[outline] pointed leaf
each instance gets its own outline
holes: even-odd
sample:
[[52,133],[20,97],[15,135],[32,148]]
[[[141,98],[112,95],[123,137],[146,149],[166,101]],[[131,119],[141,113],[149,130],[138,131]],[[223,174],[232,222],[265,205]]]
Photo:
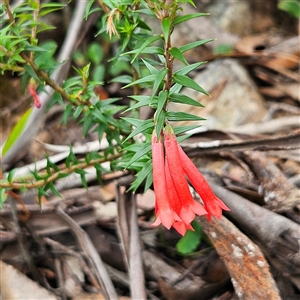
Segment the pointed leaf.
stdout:
[[41,80],[40,79],[36,74],[34,70],[33,70],[31,66],[24,64],[23,66],[26,72],[33,78],[38,82],[41,84],[42,84]]
[[53,183],[51,183],[50,188],[53,194],[61,198],[62,198],[61,194],[59,192],[56,188]]
[[61,123],[65,125],[67,124],[68,120],[68,118],[72,115],[73,107],[73,106],[70,102],[65,108],[62,119],[61,118]]
[[76,170],[75,168],[75,173],[82,175],[88,174],[86,173],[88,172],[82,169],[77,168]]
[[96,173],[97,179],[100,185],[101,183],[102,185],[102,173],[103,169],[99,163],[98,163],[94,165],[95,170],[96,168]]
[[202,104],[186,95],[177,93],[174,93],[170,95],[169,100],[170,102],[179,103],[195,106],[200,107],[205,107]]
[[90,110],[91,114],[96,118],[99,123],[99,121],[105,124],[107,124],[107,121],[103,114],[100,110],[95,107],[91,109]]
[[188,134],[182,135],[178,137],[177,138],[177,142],[180,143],[193,135],[192,133]]
[[134,118],[124,117],[125,118],[121,118],[132,125],[136,127],[140,126],[146,121]]
[[144,189],[144,193],[146,193],[146,192],[151,186],[153,182],[153,177],[152,172],[149,172],[146,178],[145,183]]
[[[147,39],[146,40],[140,47],[138,52],[135,55],[131,61],[132,64],[135,61],[139,54],[141,54],[144,49],[151,44],[160,39],[161,39],[161,36],[160,35],[156,35],[156,36],[151,37]],[[128,52],[121,55],[126,55],[130,53],[131,52]]]
[[76,173],[80,175],[81,181],[83,185],[86,189],[88,189],[87,180],[86,182],[85,174],[87,174],[87,172],[85,170],[81,169],[76,169],[75,172]]
[[189,88],[193,89],[202,93],[208,96],[210,95],[197,83],[193,80],[187,76],[178,74],[174,74],[173,78],[175,82]]
[[127,168],[133,163],[143,156],[150,152],[151,148],[151,144],[150,143],[146,143],[141,145],[143,146],[141,147],[140,147],[139,151],[136,152],[129,162],[126,167]]
[[142,60],[143,62],[147,68],[150,72],[152,74],[157,74],[158,72],[158,70],[145,60],[143,58]]
[[157,109],[155,114],[156,128],[156,132],[157,136],[160,136],[160,134],[164,125],[165,121],[165,118],[166,114],[164,110],[163,112],[163,108],[164,108],[168,98],[168,91],[162,91],[159,93],[158,100]]
[[42,196],[48,196],[48,194],[42,187],[38,187],[37,191],[38,195],[38,201],[41,206],[41,200]]
[[205,120],[204,118],[187,113],[183,112],[167,112],[167,117],[169,121],[194,121]]
[[15,168],[9,172],[7,178],[7,180],[10,184],[12,181],[14,176],[18,169],[16,168]]
[[121,88],[125,88],[138,84],[143,83],[147,83],[154,82],[155,78],[156,80],[156,75],[151,74],[151,75],[146,76],[139,79],[130,83],[123,87]]
[[186,75],[200,66],[208,62],[198,62],[193,64],[192,64],[182,68],[176,71],[174,74]]
[[145,48],[144,48],[141,52],[139,48],[134,50],[132,50],[126,53],[127,54],[133,54],[137,53],[142,54],[153,54],[162,55],[164,54],[164,50],[160,47],[154,46],[150,46]]
[[[124,113],[132,110],[135,109],[145,106],[149,106],[150,104],[150,98],[152,97],[148,96],[130,96],[130,98],[132,98],[136,100],[137,100],[137,97],[141,97],[141,100],[135,104],[130,106],[129,108],[124,111]],[[157,98],[159,98],[155,96],[154,98],[154,102],[152,99],[152,103],[157,103]]]
[[205,44],[215,40],[216,39],[205,39],[207,40],[202,40],[189,43],[180,47],[179,46],[179,51],[181,51],[183,53],[189,50],[193,49],[197,47]]
[[137,177],[128,190],[129,191],[133,190],[135,192],[142,183],[146,178],[152,171],[152,161],[150,158],[144,165],[141,171],[136,174],[136,178]]
[[164,18],[161,23],[162,27],[163,35],[164,35],[165,43],[168,43],[170,33],[171,23],[169,16],[168,18]]
[[176,83],[173,85],[172,86],[170,90],[170,94],[177,93],[179,93],[181,91],[182,87],[182,85]]
[[93,117],[89,114],[88,116],[86,115],[83,120],[83,135],[85,138],[88,132],[94,124],[95,121]]
[[143,121],[143,124],[135,129],[134,130],[123,142],[123,143],[125,142],[136,135],[149,129],[154,127],[154,123],[153,120],[146,120],[148,121]]
[[174,132],[176,136],[187,132],[194,129],[201,127],[201,125],[197,124],[194,125],[180,126],[173,127]]
[[193,14],[189,14],[181,16],[178,16],[174,19],[173,24],[176,25],[189,20],[195,18],[211,15],[208,13],[195,13]]
[[82,105],[78,105],[80,106],[77,106],[75,110],[73,115],[73,119],[76,120],[79,116],[83,110],[84,108],[84,106]]
[[157,136],[160,136],[162,130],[165,124],[166,118],[166,112],[163,110],[159,115],[157,119],[156,120],[156,125],[155,127]]
[[66,167],[69,168],[71,167],[71,162],[72,164],[72,165],[76,165],[78,162],[78,161],[74,153],[73,152],[72,147],[70,147],[70,152],[65,161]]
[[158,96],[158,101],[156,113],[156,118],[158,118],[161,112],[165,106],[166,102],[168,98],[168,93],[169,95],[168,91],[164,90],[166,91],[161,91]]
[[162,68],[164,69],[162,69],[156,74],[155,79],[153,86],[152,94],[150,102],[152,100],[156,93],[160,85],[164,80],[164,78],[168,72],[168,69]]
[[186,59],[185,58],[182,53],[184,52],[180,51],[177,47],[172,47],[174,48],[170,48],[168,51],[173,57],[187,65],[188,65],[188,63]]
[[116,82],[126,84],[131,83],[133,81],[133,77],[128,75],[123,75],[116,77],[109,81],[112,82]]

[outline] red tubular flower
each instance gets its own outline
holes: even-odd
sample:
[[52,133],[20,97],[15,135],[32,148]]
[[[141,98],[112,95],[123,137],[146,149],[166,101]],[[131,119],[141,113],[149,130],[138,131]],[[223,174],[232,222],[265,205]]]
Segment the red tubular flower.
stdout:
[[162,223],[169,230],[175,221],[182,221],[178,215],[175,211],[171,204],[168,194],[165,171],[164,152],[163,145],[160,139],[158,141],[154,130],[152,137],[152,152],[153,174],[153,183],[156,200],[155,208],[157,219],[151,226],[156,226]]
[[[165,164],[165,170],[168,193],[168,194],[171,206],[172,206],[177,214],[180,214],[181,210],[182,204],[180,197],[177,192],[172,178],[168,162],[166,159]],[[194,231],[193,227],[189,224],[187,224],[182,221],[175,221],[173,225],[173,226],[181,235],[185,235],[186,231],[190,230]]]
[[212,215],[216,217],[216,218],[220,219],[222,215],[222,209],[227,210],[225,211],[230,211],[230,209],[216,196],[203,176],[187,155],[185,153],[178,143],[177,145],[181,164],[185,173],[191,182],[197,192],[200,196],[204,204],[204,207],[208,213],[206,216],[209,221]]
[[179,215],[183,222],[188,225],[194,220],[195,214],[200,215],[208,214],[200,203],[194,200],[190,192],[182,166],[180,162],[178,147],[178,143],[171,127],[167,125],[164,132],[164,142],[166,153],[166,158],[170,172],[174,187],[181,200],[181,209]]
[[33,97],[34,105],[38,108],[42,107],[41,106],[41,103],[39,98],[36,92],[35,88],[31,83],[28,88],[29,92],[32,96]]

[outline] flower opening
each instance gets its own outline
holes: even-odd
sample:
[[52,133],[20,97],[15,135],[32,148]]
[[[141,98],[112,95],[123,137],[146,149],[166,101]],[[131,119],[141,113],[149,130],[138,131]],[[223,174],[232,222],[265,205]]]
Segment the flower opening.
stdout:
[[222,209],[230,212],[230,209],[216,196],[207,182],[204,177],[193,163],[180,146],[178,143],[178,150],[180,158],[180,161],[183,167],[185,173],[189,179],[195,189],[201,198],[204,204],[204,207],[208,213],[206,216],[209,221],[212,215],[217,218],[220,219],[222,215]]

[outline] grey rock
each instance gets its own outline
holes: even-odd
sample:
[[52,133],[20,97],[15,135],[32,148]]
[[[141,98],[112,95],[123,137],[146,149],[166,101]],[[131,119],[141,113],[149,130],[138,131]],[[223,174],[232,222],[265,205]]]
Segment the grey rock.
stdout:
[[178,111],[190,113],[206,118],[206,121],[194,121],[185,123],[181,122],[175,125],[185,125],[198,123],[210,129],[224,129],[250,123],[260,122],[267,112],[263,99],[254,83],[245,69],[235,59],[221,59],[213,62],[209,63],[206,69],[195,76],[194,80],[202,87],[211,94],[211,98],[205,95],[189,88],[184,88],[182,92],[206,106],[204,108],[175,103],[170,103],[168,107],[169,111]]

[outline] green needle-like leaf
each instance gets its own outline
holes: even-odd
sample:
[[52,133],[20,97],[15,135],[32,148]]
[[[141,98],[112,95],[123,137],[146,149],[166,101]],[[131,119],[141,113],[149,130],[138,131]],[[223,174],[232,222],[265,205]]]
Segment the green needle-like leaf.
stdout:
[[183,53],[187,51],[195,48],[199,46],[203,45],[207,43],[216,40],[214,39],[205,39],[207,40],[202,40],[194,42],[189,43],[183,46],[179,47],[179,50]]
[[135,129],[134,130],[123,142],[123,143],[125,142],[136,135],[142,132],[144,132],[150,128],[153,128],[154,127],[154,123],[153,120],[146,120],[148,121],[143,121],[143,124]]
[[161,23],[162,27],[163,35],[164,35],[165,43],[168,43],[170,33],[171,23],[170,18],[164,18]]
[[174,74],[173,77],[174,81],[177,83],[182,85],[183,86],[193,89],[202,93],[208,96],[209,96],[209,93],[208,93],[197,83],[193,80],[187,76],[178,74]]
[[52,182],[49,184],[49,187],[53,194],[61,198],[62,198],[62,197],[59,192],[56,188]]
[[195,18],[206,16],[210,15],[208,14],[210,13],[193,13],[195,14],[191,14],[180,16],[178,16],[174,19],[173,24],[174,25],[176,25],[189,20]]
[[200,66],[206,63],[207,62],[199,62],[197,63],[191,64],[180,69],[175,72],[174,74],[186,75]]
[[151,144],[149,143],[144,143],[146,144],[141,144],[141,147],[140,148],[134,155],[130,160],[126,167],[127,168],[133,163],[143,156],[150,152],[151,148]]
[[158,72],[158,70],[145,60],[143,58],[142,60],[143,62],[147,68],[150,72],[152,74],[157,74]]
[[144,165],[141,171],[136,174],[136,179],[132,184],[128,191],[132,190],[135,192],[142,183],[152,171],[152,161],[150,158]]
[[176,136],[184,133],[191,130],[201,127],[201,125],[197,124],[195,125],[179,126],[173,127],[174,132],[176,135]]
[[202,104],[186,95],[177,93],[174,93],[170,95],[169,100],[170,102],[179,103],[195,106],[201,107],[205,107]]
[[205,120],[204,118],[187,113],[183,112],[167,112],[167,117],[169,121],[194,121]]
[[34,71],[31,66],[27,65],[23,65],[24,68],[27,73],[38,82],[41,84],[42,84],[41,80],[40,79]]
[[[146,40],[140,47],[131,61],[131,63],[133,63],[139,55],[140,54],[141,54],[146,47],[158,40],[162,38],[161,37],[160,35],[156,35],[156,36],[151,37],[147,39]],[[125,55],[127,55],[133,53],[132,51],[128,51],[130,52],[123,53],[122,56]]]
[[186,59],[185,58],[182,53],[184,53],[181,50],[176,47],[172,47],[174,48],[169,49],[169,52],[173,57],[187,65],[188,65],[188,63]]
[[[168,70],[166,69],[162,69],[156,74],[155,79],[153,86],[152,95],[150,100],[151,102],[154,97],[159,87],[164,80],[165,77],[168,72]],[[159,99],[158,101],[160,101]]]
[[143,77],[137,80],[130,83],[123,87],[124,88],[126,88],[137,84],[146,83],[154,82],[156,78],[156,75],[150,74],[150,75]]
[[14,168],[14,169],[10,171],[7,177],[8,182],[12,182],[14,176],[17,171],[17,168]]

